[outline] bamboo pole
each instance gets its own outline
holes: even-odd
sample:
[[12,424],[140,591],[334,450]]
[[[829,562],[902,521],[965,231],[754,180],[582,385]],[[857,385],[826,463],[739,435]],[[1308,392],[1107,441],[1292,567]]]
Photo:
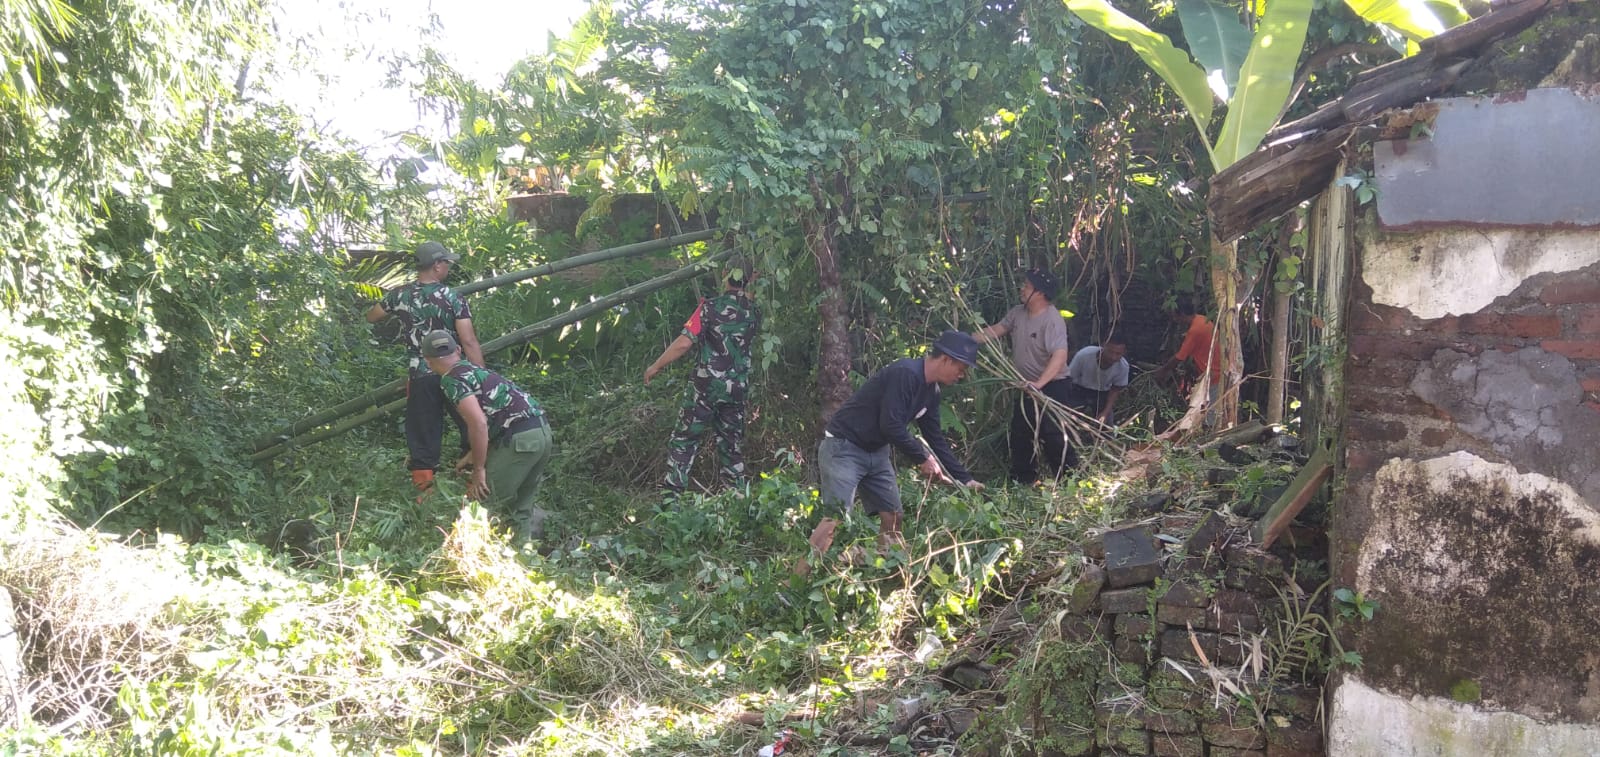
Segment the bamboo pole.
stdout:
[[720,232],[719,228],[699,231],[606,249],[567,258],[520,271],[516,271],[476,281],[454,288],[456,294],[463,295],[494,288],[526,279],[533,278],[596,263],[642,255],[708,240]]
[[[560,315],[520,328],[482,344],[485,355],[523,344],[545,334],[611,308],[700,275],[711,265],[731,255],[733,250],[725,250],[684,267],[674,272],[624,288]],[[363,408],[384,403],[395,392],[403,391],[404,380],[394,382],[360,397],[313,416],[321,421],[302,432],[285,436],[273,444],[250,455],[251,461],[265,461],[294,449],[337,436],[403,407],[403,398],[383,404],[335,426],[317,431],[311,429]],[[347,408],[343,414],[333,416],[332,409]],[[311,418],[294,424],[298,427],[305,425]]]
[[[591,264],[641,255],[707,240],[721,232],[718,228],[701,231],[596,251],[531,268],[469,283],[454,289],[455,294],[464,295]],[[396,380],[362,396],[311,415],[283,429],[257,438],[252,444],[252,452],[259,452],[317,428],[329,422],[403,394],[405,380]]]

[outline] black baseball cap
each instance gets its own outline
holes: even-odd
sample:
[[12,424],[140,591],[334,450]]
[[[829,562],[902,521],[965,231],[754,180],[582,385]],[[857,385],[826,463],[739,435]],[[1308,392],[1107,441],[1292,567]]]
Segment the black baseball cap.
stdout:
[[421,346],[421,354],[425,357],[442,357],[459,351],[459,346],[454,335],[448,330],[439,329],[431,331],[424,336]]
[[1059,281],[1056,276],[1047,270],[1040,268],[1034,268],[1024,274],[1025,279],[1040,293],[1048,299],[1053,299],[1059,291]]

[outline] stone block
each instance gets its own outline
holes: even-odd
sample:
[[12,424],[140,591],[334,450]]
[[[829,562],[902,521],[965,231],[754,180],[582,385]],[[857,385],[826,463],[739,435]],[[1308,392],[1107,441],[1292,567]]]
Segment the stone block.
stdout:
[[1213,511],[1207,513],[1197,525],[1195,529],[1184,542],[1183,547],[1184,552],[1189,555],[1200,555],[1205,553],[1213,547],[1225,532],[1226,524],[1223,518],[1217,512]]
[[1059,755],[1059,757],[1086,757],[1096,752],[1096,737],[1095,731],[1067,726],[1051,732],[1051,748],[1040,752],[1041,755]]
[[1280,725],[1277,719],[1267,718],[1266,736],[1269,750],[1274,746],[1296,752],[1320,752],[1323,748],[1322,732],[1314,722],[1297,718],[1289,718],[1286,725]]
[[1151,733],[1140,728],[1108,726],[1097,736],[1101,746],[1110,752],[1128,755],[1150,755]]
[[1139,517],[1156,514],[1166,510],[1172,501],[1172,497],[1170,493],[1163,491],[1157,491],[1140,496],[1129,503],[1128,508],[1129,513]]
[[1101,669],[1097,685],[1098,698],[1102,701],[1118,699],[1131,693],[1136,694],[1144,691],[1146,684],[1146,665],[1139,662],[1120,662]]
[[1209,753],[1211,757],[1266,757],[1266,752],[1261,750],[1246,749],[1212,746]]
[[1205,746],[1201,737],[1197,735],[1186,735],[1154,733],[1152,737],[1152,754],[1156,757],[1205,757]]
[[1125,636],[1119,636],[1112,642],[1112,652],[1119,661],[1144,664],[1149,661],[1149,643],[1139,637]]
[[1149,637],[1154,629],[1154,624],[1149,614],[1139,613],[1131,613],[1116,616],[1114,629],[1117,637]]
[[1162,590],[1157,593],[1157,602],[1161,604],[1188,607],[1202,608],[1208,605],[1211,599],[1197,583],[1187,580],[1181,580],[1167,584]]
[[1112,531],[1105,533],[1107,583],[1112,588],[1121,588],[1149,583],[1161,575],[1160,555],[1155,546],[1155,539],[1149,528],[1144,525]]
[[1139,587],[1134,588],[1104,591],[1100,595],[1099,599],[1102,611],[1107,614],[1142,613],[1148,612],[1150,607],[1149,589]]
[[1105,582],[1105,571],[1093,562],[1086,562],[1082,566],[1069,591],[1066,606],[1067,612],[1074,614],[1087,613],[1092,609]]
[[1195,682],[1191,682],[1173,669],[1167,661],[1161,661],[1151,672],[1147,689],[1147,696],[1156,706],[1169,709],[1195,710],[1205,706],[1208,701],[1209,691],[1201,686],[1200,682],[1207,680],[1198,668],[1192,668],[1188,671],[1195,677]]
[[1224,666],[1235,666],[1243,662],[1249,653],[1250,647],[1249,640],[1233,635],[1223,634],[1218,636],[1217,654],[1212,658],[1212,663]]
[[1206,627],[1225,633],[1234,634],[1252,634],[1261,633],[1265,628],[1259,616],[1250,614],[1220,613],[1208,613],[1213,622]]
[[1269,577],[1238,567],[1231,566],[1225,570],[1224,579],[1224,585],[1230,588],[1236,589],[1260,596],[1272,596],[1276,588],[1282,581],[1281,577]]
[[1223,588],[1218,590],[1212,598],[1211,608],[1218,614],[1241,614],[1260,615],[1261,605],[1261,599],[1250,593],[1234,589]]
[[1212,615],[1203,608],[1158,604],[1156,618],[1158,622],[1180,628],[1191,626],[1197,629],[1210,627]]
[[1267,748],[1264,753],[1266,757],[1326,757],[1326,751],[1322,749],[1311,750],[1307,751],[1289,749],[1289,748],[1277,746],[1269,743]]
[[1263,730],[1256,725],[1248,713],[1241,712],[1231,716],[1225,713],[1216,722],[1208,722],[1201,725],[1201,733],[1206,742],[1213,747],[1211,753],[1216,754],[1216,747],[1250,750],[1262,750],[1266,748],[1267,742]]
[[1190,533],[1199,521],[1199,516],[1191,512],[1181,511],[1163,514],[1160,520],[1162,533],[1173,535]]
[[1098,534],[1086,537],[1082,545],[1082,550],[1085,557],[1092,560],[1103,561],[1105,558],[1105,548],[1103,535]]
[[1284,686],[1275,690],[1270,701],[1271,710],[1313,721],[1321,708],[1323,691],[1318,686]]
[[1073,643],[1087,643],[1111,638],[1112,620],[1110,616],[1098,615],[1068,615],[1063,617],[1060,626],[1062,640]]
[[1178,660],[1198,662],[1200,658],[1196,651],[1196,645],[1205,655],[1207,660],[1214,665],[1218,662],[1218,655],[1221,645],[1221,638],[1219,634],[1201,631],[1191,632],[1180,629],[1169,629],[1161,634],[1159,651],[1160,655]]
[[1146,708],[1135,711],[1135,715],[1146,729],[1159,734],[1186,734],[1195,733],[1198,727],[1197,721],[1191,713],[1178,709]]
[[1164,573],[1165,578],[1173,582],[1186,580],[1195,581],[1205,580],[1220,582],[1225,567],[1219,555],[1212,554],[1198,555],[1174,556],[1168,559]]

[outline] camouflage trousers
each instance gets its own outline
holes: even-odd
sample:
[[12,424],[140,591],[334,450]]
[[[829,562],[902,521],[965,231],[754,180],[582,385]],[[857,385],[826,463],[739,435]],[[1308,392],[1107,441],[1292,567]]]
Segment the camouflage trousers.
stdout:
[[708,429],[714,430],[721,474],[732,486],[741,487],[746,483],[745,468],[741,449],[745,428],[745,407],[742,401],[713,400],[697,390],[683,403],[679,421],[669,441],[668,468],[665,480],[665,489],[670,493],[682,493],[689,485],[691,469],[702,439]]

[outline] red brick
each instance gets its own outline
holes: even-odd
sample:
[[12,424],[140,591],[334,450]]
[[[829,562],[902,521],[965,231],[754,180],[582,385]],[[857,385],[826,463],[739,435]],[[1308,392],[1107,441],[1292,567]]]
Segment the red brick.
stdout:
[[1586,401],[1582,404],[1586,407],[1596,412],[1600,412],[1600,402],[1590,401]]
[[1541,301],[1551,305],[1600,302],[1600,282],[1590,277],[1573,277],[1554,282],[1544,287],[1540,295]]
[[1600,308],[1592,308],[1580,313],[1575,324],[1575,332],[1579,334],[1600,334]]
[[1418,369],[1416,361],[1407,361],[1368,357],[1351,357],[1349,379],[1353,385],[1371,387],[1407,387]]
[[1592,340],[1558,340],[1546,339],[1541,342],[1541,347],[1548,351],[1557,353],[1573,359],[1600,359],[1600,339]]
[[1583,392],[1588,393],[1600,393],[1600,377],[1585,377],[1580,382],[1580,386]]
[[1310,750],[1297,750],[1290,748],[1269,743],[1266,753],[1266,757],[1325,757],[1325,753],[1322,749]]
[[1363,449],[1349,448],[1345,450],[1345,462],[1347,474],[1354,474],[1374,471],[1387,461],[1388,456],[1377,454]]
[[1535,338],[1553,337],[1561,335],[1561,323],[1559,317],[1552,315],[1536,315],[1489,313],[1477,313],[1462,316],[1460,322],[1463,333],[1500,336]]
[[1349,339],[1349,351],[1351,355],[1419,360],[1427,359],[1446,344],[1436,340],[1423,340],[1381,335],[1352,335]]
[[1356,417],[1348,420],[1345,427],[1347,438],[1357,441],[1392,442],[1399,442],[1405,440],[1407,436],[1407,428],[1403,423],[1392,421],[1382,421],[1361,417]]
[[1410,393],[1393,393],[1365,390],[1352,387],[1349,393],[1349,409],[1355,412],[1403,415],[1448,419],[1448,413]]
[[1420,441],[1423,446],[1436,447],[1442,446],[1448,442],[1453,436],[1453,430],[1446,428],[1430,428],[1422,431],[1420,435]]
[[1396,332],[1415,327],[1415,320],[1408,311],[1391,306],[1369,303],[1357,303],[1351,309],[1347,317],[1348,326],[1350,333],[1371,333]]

